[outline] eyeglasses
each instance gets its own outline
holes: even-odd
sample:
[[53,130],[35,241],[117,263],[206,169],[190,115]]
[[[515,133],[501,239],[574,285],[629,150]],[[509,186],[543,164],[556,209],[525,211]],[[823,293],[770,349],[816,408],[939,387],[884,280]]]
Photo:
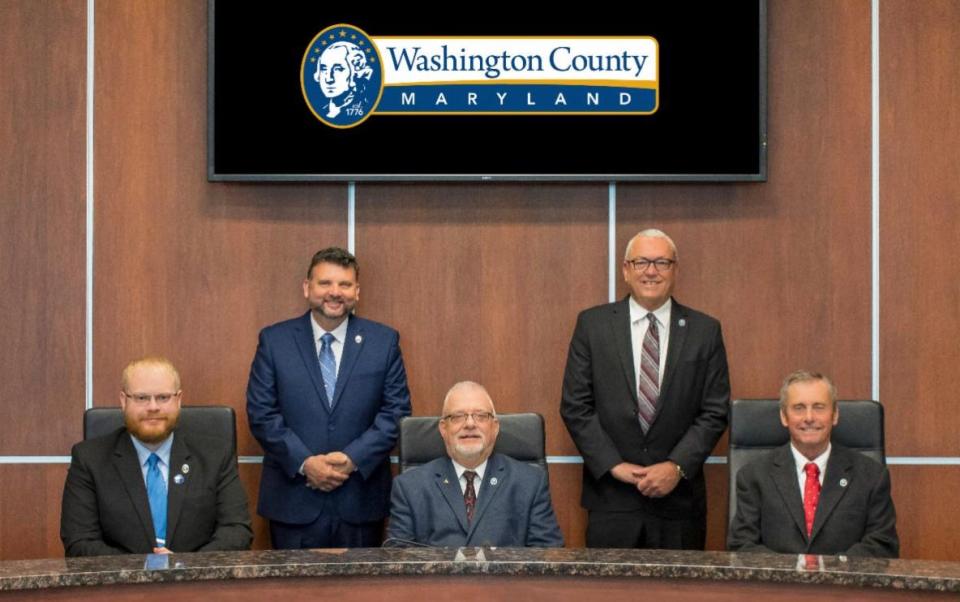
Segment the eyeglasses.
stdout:
[[151,400],[155,400],[158,405],[163,405],[169,403],[174,398],[180,395],[180,390],[174,393],[146,394],[131,394],[124,391],[123,393],[126,398],[131,400],[138,405],[143,405],[148,404]]
[[653,265],[658,272],[669,272],[676,263],[676,260],[663,258],[649,259],[643,257],[625,261],[632,266],[635,271],[642,272],[647,270],[650,265]]
[[489,412],[472,412],[468,413],[458,413],[446,415],[441,419],[454,426],[459,426],[465,423],[465,422],[470,416],[477,425],[484,425],[496,418],[495,415]]

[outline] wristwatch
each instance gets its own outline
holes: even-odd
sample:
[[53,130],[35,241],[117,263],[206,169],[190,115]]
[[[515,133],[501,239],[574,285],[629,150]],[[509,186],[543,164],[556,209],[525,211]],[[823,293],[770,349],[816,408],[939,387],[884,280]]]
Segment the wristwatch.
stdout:
[[688,477],[687,476],[682,468],[678,463],[674,462],[676,468],[677,474],[680,479],[685,479]]

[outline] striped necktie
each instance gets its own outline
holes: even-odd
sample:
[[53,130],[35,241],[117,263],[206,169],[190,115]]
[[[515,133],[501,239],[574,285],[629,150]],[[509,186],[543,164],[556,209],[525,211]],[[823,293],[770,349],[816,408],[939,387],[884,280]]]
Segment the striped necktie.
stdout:
[[660,386],[659,381],[660,357],[660,344],[656,318],[652,312],[646,315],[649,325],[643,340],[638,381],[638,418],[644,434],[648,432],[655,416],[659,397]]

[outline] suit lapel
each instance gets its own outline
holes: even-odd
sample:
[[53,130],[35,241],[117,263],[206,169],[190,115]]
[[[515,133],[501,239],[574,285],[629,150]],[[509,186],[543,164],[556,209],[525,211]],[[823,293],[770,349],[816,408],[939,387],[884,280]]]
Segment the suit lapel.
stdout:
[[141,529],[150,549],[155,546],[155,533],[150,511],[143,475],[138,456],[129,435],[124,429],[118,437],[114,449],[113,464],[119,480],[122,484],[140,521]]
[[[665,399],[665,394],[672,382],[689,329],[687,325],[687,309],[673,299],[671,311],[669,336],[667,354],[663,378],[661,379],[660,396],[661,401]],[[663,404],[658,402],[657,409],[658,415]]]
[[442,468],[438,470],[435,476],[435,484],[446,501],[464,533],[468,532],[464,499],[460,484],[452,463],[449,459],[445,459],[442,463]]
[[[851,476],[852,463],[847,450],[834,445],[830,455],[824,476],[822,490],[817,506],[811,540],[815,538],[819,531],[848,489]],[[844,485],[839,484],[844,480]]]
[[310,310],[297,323],[294,333],[296,344],[311,380],[319,397],[323,403],[321,404],[326,411],[330,410],[329,400],[327,398],[324,385],[312,329]]
[[[182,467],[190,465],[191,454],[182,433],[176,433],[174,437],[171,450],[167,484],[168,496],[168,506],[167,547],[171,548],[176,533],[176,529],[186,493],[193,484],[189,474],[183,474]],[[177,475],[184,476],[184,481],[179,484],[174,480]]]
[[492,454],[488,461],[484,476],[484,480],[481,486],[473,519],[470,524],[470,528],[468,534],[467,543],[469,546],[469,541],[477,527],[485,511],[490,505],[492,500],[503,488],[507,477],[505,464],[499,460],[496,454]]
[[613,332],[615,344],[622,368],[630,386],[631,396],[635,407],[638,401],[637,397],[638,393],[634,363],[636,361],[633,355],[631,332],[630,314],[628,301],[629,296],[622,301],[613,305],[610,325]]
[[797,470],[789,444],[777,449],[773,458],[774,470],[772,478],[783,502],[803,538],[807,540],[805,520],[802,502],[802,494],[799,488]]
[[334,395],[333,408],[338,407],[342,392],[347,388],[346,384],[356,363],[364,342],[363,330],[355,317],[351,316],[348,319],[346,338],[343,342],[342,353]]

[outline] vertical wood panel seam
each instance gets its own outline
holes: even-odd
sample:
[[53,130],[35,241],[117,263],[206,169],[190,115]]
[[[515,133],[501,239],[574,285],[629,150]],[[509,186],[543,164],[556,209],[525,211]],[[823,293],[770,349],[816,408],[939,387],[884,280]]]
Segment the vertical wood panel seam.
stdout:
[[355,223],[356,219],[356,182],[350,181],[347,188],[347,250],[351,253],[355,254],[356,232]]
[[86,260],[85,355],[85,394],[84,398],[85,410],[93,407],[93,266],[94,251],[93,246],[94,200],[93,146],[94,132],[93,128],[94,114],[94,28],[95,0],[87,0],[86,63],[86,193],[86,245],[85,252]]
[[880,237],[880,126],[879,114],[880,106],[880,76],[879,55],[880,51],[879,28],[879,0],[871,0],[871,238],[871,352],[871,398],[882,402],[880,394]]
[[616,181],[611,181],[608,187],[608,260],[609,264],[608,279],[608,301],[613,303],[616,299],[616,270],[617,264],[616,237]]

